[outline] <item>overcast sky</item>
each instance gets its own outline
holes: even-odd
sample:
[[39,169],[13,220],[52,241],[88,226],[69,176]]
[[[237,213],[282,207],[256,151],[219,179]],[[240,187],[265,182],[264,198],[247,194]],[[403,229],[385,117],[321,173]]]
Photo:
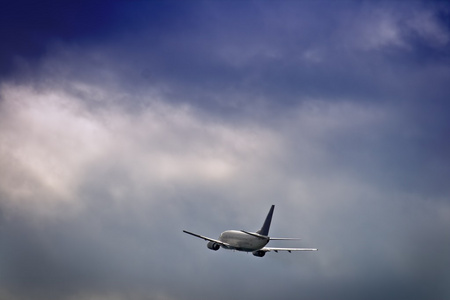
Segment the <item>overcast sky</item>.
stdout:
[[[444,1],[37,1],[13,1],[0,9],[0,280],[0,298],[5,300],[230,299],[381,299],[450,299],[450,5]],[[240,252],[208,250],[204,241],[182,233],[184,229],[215,238],[226,229],[259,230],[272,203],[276,205],[270,234],[274,236],[301,237],[301,241],[272,241],[270,246],[317,247],[319,252],[269,253],[263,258]]]

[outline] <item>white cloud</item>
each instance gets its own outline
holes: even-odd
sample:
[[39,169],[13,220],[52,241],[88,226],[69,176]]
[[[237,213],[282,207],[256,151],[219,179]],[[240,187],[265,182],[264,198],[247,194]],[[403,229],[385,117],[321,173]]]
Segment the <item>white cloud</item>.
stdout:
[[[444,228],[448,228],[449,212],[445,189],[424,199],[431,181],[447,173],[421,169],[429,153],[422,153],[420,138],[428,133],[401,103],[388,104],[386,98],[396,98],[384,69],[399,70],[398,65],[379,64],[381,81],[355,66],[372,58],[372,54],[349,60],[338,48],[346,44],[352,49],[377,50],[391,47],[405,49],[409,46],[404,30],[417,31],[422,39],[428,37],[438,45],[446,43],[446,35],[431,16],[407,20],[393,9],[357,12],[357,18],[347,17],[345,10],[330,11],[331,20],[324,20],[320,2],[316,14],[307,9],[289,9],[292,23],[267,35],[262,34],[244,44],[220,48],[229,41],[220,25],[217,48],[207,39],[192,44],[189,33],[175,46],[139,43],[147,37],[135,36],[134,48],[122,42],[90,49],[55,49],[54,57],[43,62],[37,86],[6,83],[1,86],[0,120],[0,232],[3,241],[0,254],[6,289],[0,288],[0,295],[8,295],[8,288],[15,285],[26,293],[31,283],[52,295],[57,281],[66,299],[99,299],[121,297],[197,298],[231,286],[245,297],[273,298],[279,291],[291,296],[300,290],[320,299],[324,283],[339,298],[354,298],[350,286],[357,285],[379,290],[399,283],[416,284],[427,280],[421,270],[436,282],[448,279],[448,271],[442,267],[437,274],[432,269],[449,250]],[[319,253],[269,255],[258,261],[249,254],[209,251],[201,241],[181,233],[182,228],[213,236],[226,229],[258,229],[271,203],[277,206],[271,229],[274,235],[301,236],[300,245],[319,247]],[[402,71],[389,77],[407,93],[416,94],[417,88]],[[340,79],[351,83],[343,90],[310,93],[307,86],[312,83],[319,90],[327,90],[327,81],[341,85]],[[324,65],[324,73],[305,70],[291,60],[298,55],[312,67]],[[152,80],[138,78],[141,68],[150,68]],[[427,87],[422,68],[411,67]],[[259,293],[249,287],[266,286],[270,292]],[[270,10],[271,19],[285,24],[285,20]],[[236,40],[244,41],[255,30],[243,32]],[[247,89],[246,80],[254,81],[257,92]],[[379,87],[388,91],[380,98],[373,91]],[[281,280],[265,276],[247,276],[269,272]],[[227,115],[217,111],[231,107],[230,102],[236,103]],[[344,100],[342,95],[356,95],[362,98]],[[441,165],[448,158],[443,154],[435,163]],[[418,110],[424,107],[412,100],[411,105]],[[216,98],[228,104],[215,106]],[[27,277],[30,269],[40,276]],[[271,76],[260,76],[261,67]],[[415,251],[417,245],[424,245],[426,250]],[[432,73],[441,81],[443,73]],[[230,74],[227,66],[238,67]],[[279,92],[264,93],[272,87]],[[249,63],[250,69],[238,68]],[[438,284],[427,284],[431,290]],[[201,36],[195,29],[190,34]]]
[[[287,271],[298,277],[353,280],[363,269],[378,264],[377,271],[396,269],[402,275],[411,259],[395,260],[410,240],[401,237],[411,232],[410,221],[402,212],[403,205],[410,198],[401,196],[399,201],[395,189],[379,189],[378,178],[364,174],[378,168],[376,155],[382,155],[370,147],[384,142],[383,138],[394,127],[407,126],[390,106],[359,104],[350,101],[327,102],[311,99],[287,112],[285,111],[267,124],[253,119],[231,123],[188,105],[170,105],[155,97],[142,110],[126,110],[115,103],[115,91],[99,90],[98,85],[91,94],[89,84],[84,85],[82,94],[72,92],[75,89],[49,87],[40,89],[9,84],[2,87],[0,132],[2,137],[1,176],[2,209],[17,207],[36,218],[47,238],[40,242],[54,244],[69,241],[81,249],[80,255],[66,252],[61,263],[67,272],[101,270],[96,277],[104,285],[113,279],[104,270],[117,270],[116,278],[123,279],[125,287],[128,275],[140,282],[149,277],[168,287],[170,284],[163,279],[168,265],[178,273],[170,281],[182,282],[192,266],[205,260],[205,253],[214,255],[201,245],[201,240],[190,243],[176,235],[181,228],[194,229],[204,228],[203,234],[216,233],[227,226],[258,228],[270,204],[278,204],[271,232],[276,235],[301,235],[303,246],[319,246],[319,256],[309,256],[300,271],[293,268]],[[240,267],[223,261],[231,258],[222,252],[218,259],[225,277],[231,269]],[[93,110],[83,97],[112,99]],[[300,262],[297,257],[274,256],[268,264],[286,260],[296,267]],[[445,203],[439,215],[438,225],[444,223],[448,214]],[[84,268],[76,263],[80,258],[97,264]],[[61,220],[61,226],[53,229],[51,219]],[[422,200],[415,198],[413,208],[416,213]],[[216,286],[219,279],[206,278],[207,283]],[[104,295],[88,291],[79,295],[94,295],[101,298]],[[203,270],[213,272],[216,267],[205,265]],[[157,294],[162,297],[167,294],[164,286]],[[236,262],[249,257],[236,254]],[[188,249],[199,241],[199,248]],[[67,205],[59,206],[53,203],[65,202]],[[395,266],[384,265],[388,261]]]
[[2,102],[1,107],[2,125],[0,129],[2,139],[1,148],[2,181],[1,186],[2,193],[7,194],[6,198],[18,203],[23,202],[27,204],[36,203],[40,207],[45,208],[52,201],[64,202],[73,201],[80,175],[84,168],[96,157],[101,154],[106,142],[105,132],[98,122],[72,97],[63,91],[51,90],[40,91],[26,86],[15,86],[3,84],[1,91]]
[[[98,168],[118,168],[138,187],[152,186],[168,182],[183,184],[201,182],[205,184],[232,180],[241,172],[275,147],[270,131],[253,126],[241,127],[209,120],[187,106],[174,106],[155,100],[145,109],[139,112],[127,112],[112,102],[102,109],[93,110],[88,107],[88,102],[65,90],[49,88],[39,90],[24,86],[4,85],[2,89],[2,125],[0,129],[2,138],[2,153],[1,160],[3,177],[1,189],[9,198],[19,202],[25,200],[41,204],[47,201],[80,202],[78,191],[86,175]],[[83,95],[95,98],[99,91],[85,85]],[[112,196],[120,197],[120,187],[109,186]],[[107,97],[114,98],[112,93]]]

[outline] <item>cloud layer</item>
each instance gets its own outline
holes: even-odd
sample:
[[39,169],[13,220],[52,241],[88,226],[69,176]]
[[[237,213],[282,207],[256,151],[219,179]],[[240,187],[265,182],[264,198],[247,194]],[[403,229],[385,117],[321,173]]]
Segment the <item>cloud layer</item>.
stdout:
[[[449,176],[448,67],[449,29],[445,19],[449,8],[442,3],[338,3],[308,2],[249,2],[141,3],[116,3],[102,15],[106,25],[93,33],[78,27],[47,31],[38,45],[45,45],[43,52],[23,53],[18,46],[14,66],[3,67],[0,100],[0,297],[6,299],[197,299],[201,297],[230,298],[226,291],[247,298],[301,297],[312,299],[448,299],[450,227]],[[183,234],[182,228],[213,237],[228,229],[259,229],[271,204],[276,206],[271,232],[275,236],[299,236],[303,239],[296,245],[318,247],[320,252],[312,253],[267,255],[262,259],[241,253],[209,251],[202,241]],[[55,23],[68,12],[50,4],[49,14],[60,14]],[[4,48],[1,59],[12,55]],[[101,13],[94,7],[89,16]],[[82,5],[75,16],[84,15]]]

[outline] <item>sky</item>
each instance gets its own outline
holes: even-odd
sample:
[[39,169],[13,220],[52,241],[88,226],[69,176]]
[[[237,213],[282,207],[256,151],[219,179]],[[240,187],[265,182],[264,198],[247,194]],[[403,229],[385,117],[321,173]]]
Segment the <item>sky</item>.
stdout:
[[[17,1],[2,5],[0,12],[0,249],[0,298],[7,300],[90,300],[145,299],[168,300],[211,298],[218,299],[265,299],[284,298],[317,300],[388,299],[450,299],[450,87],[450,5],[443,1],[93,1]],[[275,208],[270,234],[279,237],[300,237],[301,241],[272,241],[269,246],[318,247],[318,252],[268,253],[263,259],[243,252],[209,250],[204,241],[182,233],[184,229],[214,238],[227,229],[258,230],[272,204]]]

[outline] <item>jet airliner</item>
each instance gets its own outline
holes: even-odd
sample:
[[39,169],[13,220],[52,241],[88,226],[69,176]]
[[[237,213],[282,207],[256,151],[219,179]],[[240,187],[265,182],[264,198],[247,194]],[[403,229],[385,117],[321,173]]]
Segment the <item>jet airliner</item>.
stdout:
[[183,232],[202,239],[208,241],[207,246],[210,249],[216,251],[221,247],[225,249],[247,252],[252,252],[253,256],[262,257],[268,252],[273,251],[277,253],[280,251],[286,251],[290,252],[295,251],[316,251],[319,249],[313,248],[281,248],[265,247],[270,240],[298,240],[298,238],[274,238],[268,236],[274,209],[274,205],[272,205],[261,229],[255,232],[251,232],[242,230],[228,230],[223,232],[218,239],[214,239],[194,233],[184,230]]

